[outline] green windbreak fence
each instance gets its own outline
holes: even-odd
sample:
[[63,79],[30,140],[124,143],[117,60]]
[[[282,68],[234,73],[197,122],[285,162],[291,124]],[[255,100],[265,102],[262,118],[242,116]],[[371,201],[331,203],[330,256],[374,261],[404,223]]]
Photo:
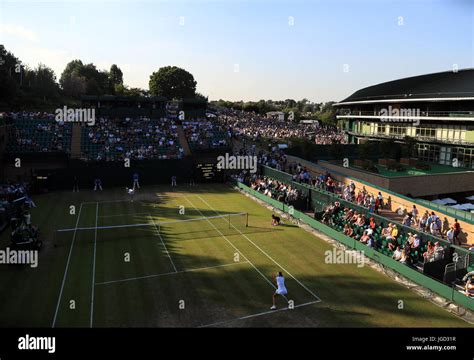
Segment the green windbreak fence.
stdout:
[[459,210],[448,206],[437,204],[427,200],[421,199],[414,199],[414,203],[415,202],[419,204],[433,209],[437,211],[461,220],[469,222],[474,223],[474,214],[463,210]]
[[289,174],[266,166],[261,166],[261,170],[263,174],[264,175],[272,178],[285,183],[289,183],[292,182],[292,176]]
[[[449,300],[453,301],[466,308],[474,311],[474,299],[470,298],[451,287],[429,277],[407,266],[396,261],[391,258],[372,249],[352,238],[348,237],[332,228],[322,223],[317,221],[303,212],[297,210],[293,210],[291,216],[305,223],[315,229],[322,232],[352,249],[363,251],[364,255],[381,264],[388,267],[414,282],[422,286],[431,290]],[[290,208],[286,205],[268,197],[256,191],[241,183],[237,183],[238,187],[253,196],[276,208],[288,213]]]
[[309,197],[310,195],[311,189],[308,185],[295,182],[291,182],[292,187],[296,188],[304,197]]

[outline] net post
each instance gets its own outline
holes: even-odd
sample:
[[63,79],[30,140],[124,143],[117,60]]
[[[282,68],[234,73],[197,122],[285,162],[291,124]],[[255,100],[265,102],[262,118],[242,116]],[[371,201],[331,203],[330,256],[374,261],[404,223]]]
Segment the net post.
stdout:
[[248,227],[248,211],[246,214],[246,227]]

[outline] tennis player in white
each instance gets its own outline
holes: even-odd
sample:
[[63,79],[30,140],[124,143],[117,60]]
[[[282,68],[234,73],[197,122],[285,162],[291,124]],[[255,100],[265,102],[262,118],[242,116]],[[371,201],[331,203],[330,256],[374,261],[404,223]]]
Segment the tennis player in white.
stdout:
[[127,192],[129,195],[131,199],[131,203],[132,201],[133,203],[134,197],[135,190],[132,188],[126,188]]
[[282,274],[282,272],[279,272],[275,279],[277,285],[277,289],[273,295],[273,305],[270,310],[274,310],[277,308],[276,305],[276,297],[279,295],[285,298],[286,300],[287,290],[285,286],[285,280]]

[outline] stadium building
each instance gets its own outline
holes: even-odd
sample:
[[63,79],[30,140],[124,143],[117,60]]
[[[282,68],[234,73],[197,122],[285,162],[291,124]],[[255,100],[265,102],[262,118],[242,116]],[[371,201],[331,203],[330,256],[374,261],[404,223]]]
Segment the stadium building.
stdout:
[[417,76],[391,81],[367,87],[357,91],[349,97],[334,105],[338,110],[337,118],[341,121],[352,143],[359,143],[367,140],[376,141],[387,139],[404,140],[407,136],[417,139],[416,152],[419,160],[444,165],[468,168],[474,168],[474,69],[465,69],[455,72],[451,71]]

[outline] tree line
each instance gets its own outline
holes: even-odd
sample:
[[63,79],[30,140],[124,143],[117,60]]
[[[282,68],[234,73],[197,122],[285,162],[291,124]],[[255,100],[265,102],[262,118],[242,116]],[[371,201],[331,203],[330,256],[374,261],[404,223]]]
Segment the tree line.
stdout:
[[206,98],[195,91],[197,84],[192,74],[181,68],[174,66],[161,67],[150,75],[149,84],[149,89],[136,88],[125,85],[122,70],[114,63],[109,70],[98,69],[94,63],[85,63],[78,59],[73,60],[68,63],[58,79],[54,71],[46,65],[40,63],[35,69],[25,65],[19,59],[2,45],[0,45],[0,110],[49,110],[61,105],[79,105],[82,95],[112,95],[136,97],[141,96],[158,96],[170,99],[193,98]]
[[[208,99],[196,91],[197,83],[193,75],[184,69],[174,66],[161,67],[150,75],[148,89],[129,87],[124,82],[122,70],[114,63],[109,70],[98,69],[94,63],[85,63],[79,59],[72,60],[68,63],[58,79],[54,71],[45,64],[39,64],[35,69],[25,65],[19,59],[0,44],[0,111],[23,110],[49,111],[63,105],[76,106],[80,104],[80,100],[83,95],[113,95],[134,97],[143,96],[157,96],[169,99],[196,98]],[[283,111],[287,116],[292,113],[292,119],[297,121],[301,119],[312,119],[331,124],[335,124],[335,113],[332,106],[334,102],[318,103],[303,99],[298,101],[289,99],[279,101],[269,100],[261,100],[257,102],[227,101],[221,99],[210,103],[215,106],[231,109],[255,112],[261,114],[273,111]]]

